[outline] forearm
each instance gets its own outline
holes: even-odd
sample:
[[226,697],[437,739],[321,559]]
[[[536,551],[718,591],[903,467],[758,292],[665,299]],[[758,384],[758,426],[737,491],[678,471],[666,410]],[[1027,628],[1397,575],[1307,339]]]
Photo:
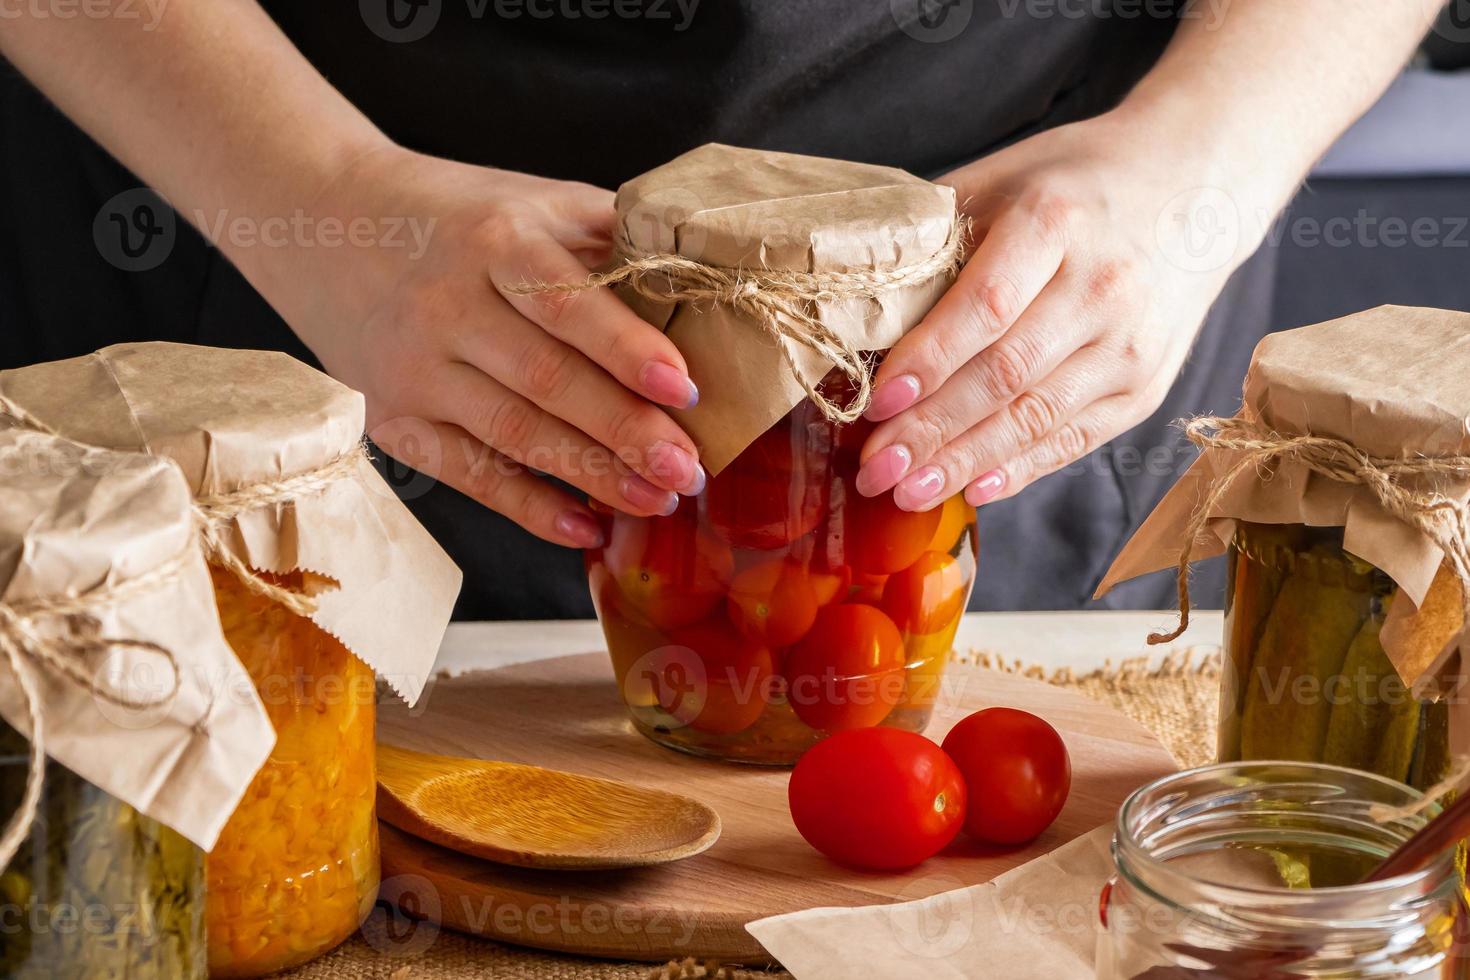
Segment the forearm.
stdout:
[[[36,17],[30,5],[16,5],[0,21],[0,52],[34,82],[62,111],[191,220],[213,223],[219,215],[257,220],[286,216],[306,204],[356,157],[386,142],[382,134],[311,66],[253,0],[170,0],[139,19],[116,16]],[[235,261],[249,263],[250,255],[230,255]]]
[[1138,124],[1162,145],[1189,145],[1188,159],[1203,169],[1202,180],[1244,197],[1239,203],[1273,214],[1286,204],[1315,161],[1380,95],[1404,65],[1433,22],[1436,5],[1418,0],[1197,0],[1160,61],[1119,108],[1119,115]]

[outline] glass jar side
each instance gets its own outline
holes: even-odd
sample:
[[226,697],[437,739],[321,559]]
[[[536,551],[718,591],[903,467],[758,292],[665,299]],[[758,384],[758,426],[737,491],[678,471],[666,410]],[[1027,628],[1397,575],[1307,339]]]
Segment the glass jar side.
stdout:
[[762,436],[671,517],[642,519],[603,511],[606,546],[586,554],[589,582],[623,697],[638,731],[672,748],[734,761],[786,765],[830,731],[883,724],[919,731],[929,720],[976,571],[978,548],[974,511],[958,496],[923,514],[901,511],[888,493],[867,499],[854,488],[859,452],[871,425],[834,426],[806,401]]
[[[30,834],[0,877],[0,975],[18,980],[203,980],[208,974],[205,941],[204,853],[185,838],[114,798],[55,761],[48,761],[38,813]],[[6,818],[19,806],[28,773],[26,740],[13,728],[0,721],[0,811]]]
[[[208,858],[208,932],[211,976],[256,977],[312,960],[349,937],[370,910],[379,885],[379,847],[375,809],[375,737],[376,691],[373,671],[330,634],[272,601],[253,594],[231,576],[216,570],[214,581],[224,634],[251,676],[277,734],[277,745],[246,791]],[[287,583],[300,586],[300,575]]]
[[1444,980],[1467,977],[1463,943],[1465,911],[1451,851],[1424,871],[1379,883],[1359,884],[1361,878],[1436,811],[1381,824],[1369,815],[1374,804],[1397,806],[1419,799],[1416,791],[1373,774],[1317,764],[1242,763],[1217,765],[1166,777],[1136,792],[1119,812],[1113,847],[1116,874],[1102,892],[1097,967],[1101,980],[1139,977],[1270,976]]
[[1386,574],[1342,549],[1342,529],[1239,523],[1229,554],[1225,641],[1218,752],[1218,760],[1269,759],[1319,761],[1363,769],[1424,788],[1442,776],[1448,768],[1448,705],[1418,701],[1400,680],[1382,648],[1379,631],[1398,591]]

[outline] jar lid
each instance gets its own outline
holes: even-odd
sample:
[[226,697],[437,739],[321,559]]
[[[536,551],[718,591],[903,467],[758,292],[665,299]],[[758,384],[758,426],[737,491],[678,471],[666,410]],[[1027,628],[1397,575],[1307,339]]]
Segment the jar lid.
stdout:
[[860,413],[871,379],[871,351],[886,350],[919,322],[953,281],[963,255],[963,224],[956,211],[954,190],[895,169],[852,162],[709,144],[625,183],[617,194],[617,252],[626,269],[642,263],[649,281],[618,292],[641,317],[663,330],[683,355],[702,398],[693,409],[671,412],[697,444],[704,466],[713,476],[804,398],[826,399],[818,393],[822,381],[834,367],[847,375],[858,401],[845,406],[848,419]]
[[285,353],[212,348],[170,343],[135,343],[112,346],[82,357],[0,372],[0,392],[48,429],[86,444],[148,453],[175,461],[194,493],[210,529],[211,560],[237,560],[236,569],[283,574],[298,571],[318,573],[336,586],[310,597],[309,617],[378,671],[406,700],[415,700],[433,662],[461,582],[459,570],[409,512],[361,451],[364,417],[363,396]]
[[[197,539],[188,488],[176,467],[161,458],[98,449],[20,428],[0,429],[0,645],[15,655],[0,662],[0,716],[27,737],[34,737],[33,720],[39,721],[45,753],[107,792],[209,849],[275,741],[270,722],[246,674],[221,633],[210,579]],[[15,671],[24,671],[38,697],[30,703]]]

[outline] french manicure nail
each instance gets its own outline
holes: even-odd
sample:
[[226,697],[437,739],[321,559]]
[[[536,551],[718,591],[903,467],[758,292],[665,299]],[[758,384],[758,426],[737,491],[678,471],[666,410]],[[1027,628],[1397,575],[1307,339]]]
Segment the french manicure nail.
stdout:
[[945,475],[938,467],[928,466],[905,479],[899,484],[895,492],[895,500],[902,508],[910,510],[919,510],[937,498],[944,489]]
[[909,374],[904,374],[884,381],[874,392],[865,416],[870,421],[879,422],[890,418],[914,404],[919,399],[920,387],[917,377]]
[[648,454],[648,469],[666,485],[687,496],[697,495],[704,488],[707,478],[705,472],[693,454],[681,447],[664,441],[658,441],[650,448]]
[[554,519],[554,528],[574,545],[581,548],[592,549],[601,547],[604,542],[602,530],[594,519],[587,515],[577,511],[564,511]]
[[636,508],[662,516],[670,516],[678,508],[678,496],[671,492],[660,489],[637,475],[623,477],[619,485],[620,492],[625,499]]
[[676,408],[687,409],[694,407],[699,398],[699,392],[691,379],[682,371],[663,361],[649,360],[641,369],[639,379],[646,395],[655,402]]
[[880,451],[863,464],[856,475],[855,482],[856,489],[864,496],[871,497],[891,489],[908,471],[912,464],[912,456],[903,445],[892,445]]
[[1006,480],[1004,472],[1000,470],[993,470],[984,474],[966,489],[965,498],[970,505],[978,507],[992,500],[1001,493],[1004,488]]

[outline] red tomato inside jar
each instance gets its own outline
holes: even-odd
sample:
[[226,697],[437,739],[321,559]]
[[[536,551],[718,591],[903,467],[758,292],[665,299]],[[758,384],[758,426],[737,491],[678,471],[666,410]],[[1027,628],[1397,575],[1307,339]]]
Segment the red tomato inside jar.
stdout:
[[624,701],[639,732],[664,745],[698,755],[758,764],[791,764],[806,749],[831,732],[884,725],[918,732],[927,724],[975,574],[978,542],[974,511],[958,496],[922,514],[902,511],[888,494],[864,499],[854,486],[861,443],[872,427],[862,422],[846,425],[828,421],[811,401],[804,401],[762,435],[672,516],[649,518],[605,514],[606,547],[587,553],[588,577]]

